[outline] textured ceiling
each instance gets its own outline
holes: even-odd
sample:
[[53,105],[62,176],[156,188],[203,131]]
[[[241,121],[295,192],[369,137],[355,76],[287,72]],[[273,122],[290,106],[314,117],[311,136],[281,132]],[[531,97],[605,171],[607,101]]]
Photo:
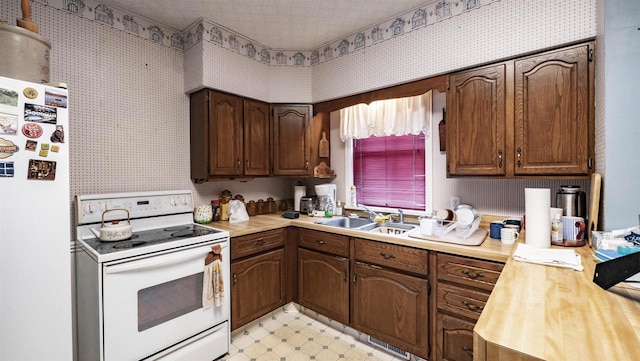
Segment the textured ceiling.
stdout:
[[345,36],[431,3],[438,0],[156,0],[152,1],[130,0],[107,0],[103,3],[131,12],[180,31],[184,30],[200,18],[208,20],[272,49],[281,49],[310,50]]

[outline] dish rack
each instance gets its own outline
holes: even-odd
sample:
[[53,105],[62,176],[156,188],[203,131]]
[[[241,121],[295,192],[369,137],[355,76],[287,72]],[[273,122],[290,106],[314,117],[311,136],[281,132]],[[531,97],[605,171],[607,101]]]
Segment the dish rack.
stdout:
[[456,231],[456,236],[460,238],[465,239],[472,235],[479,227],[480,223],[480,217],[476,217],[471,224],[462,224],[458,222],[452,222],[450,225],[442,227],[441,229],[436,232],[436,235],[441,236],[445,235],[455,229]]

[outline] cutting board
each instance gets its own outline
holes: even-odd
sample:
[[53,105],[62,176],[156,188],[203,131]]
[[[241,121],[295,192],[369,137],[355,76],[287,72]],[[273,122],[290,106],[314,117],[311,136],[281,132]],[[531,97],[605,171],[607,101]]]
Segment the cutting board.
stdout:
[[593,173],[591,176],[590,197],[588,209],[588,213],[587,238],[590,246],[595,247],[592,243],[592,239],[591,230],[597,230],[598,224],[599,210],[601,187],[601,173]]
[[482,244],[486,238],[488,233],[487,230],[481,228],[477,230],[468,237],[464,239],[456,236],[456,232],[457,231],[453,230],[446,234],[441,236],[434,235],[430,236],[426,236],[421,234],[420,228],[416,228],[409,232],[408,236],[413,238],[437,242],[451,243],[470,246],[477,246]]

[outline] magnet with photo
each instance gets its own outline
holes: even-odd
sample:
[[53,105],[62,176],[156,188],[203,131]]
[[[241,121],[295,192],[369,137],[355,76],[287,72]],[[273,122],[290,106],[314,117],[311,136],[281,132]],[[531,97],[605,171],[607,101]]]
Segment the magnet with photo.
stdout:
[[52,134],[50,138],[51,142],[56,143],[64,143],[64,130],[62,125],[56,125],[55,131]]
[[1,138],[0,139],[0,159],[8,158],[9,157],[18,152],[20,149],[17,145],[12,142],[12,141]]
[[57,145],[52,145],[50,151],[51,149],[51,153],[52,152],[58,153],[59,151],[59,146]]
[[35,151],[37,148],[38,141],[28,140],[30,139],[26,140],[25,149],[25,150],[30,151]]
[[0,113],[0,134],[11,135],[16,135],[18,127],[18,119],[17,115],[8,114]]
[[63,108],[67,108],[67,95],[56,91],[55,89],[45,89],[45,104],[51,106]]
[[10,89],[0,87],[0,113],[15,115],[19,115],[18,104],[18,99],[19,95],[17,91]]
[[49,106],[25,103],[24,108],[24,120],[32,122],[50,124],[57,124],[57,108]]
[[39,138],[43,133],[43,128],[37,123],[25,123],[22,128],[22,133],[27,137],[32,139]]
[[36,180],[55,180],[56,168],[56,161],[50,161],[38,160],[30,159],[28,167],[27,179]]
[[15,172],[14,167],[14,162],[0,162],[0,177],[13,177]]

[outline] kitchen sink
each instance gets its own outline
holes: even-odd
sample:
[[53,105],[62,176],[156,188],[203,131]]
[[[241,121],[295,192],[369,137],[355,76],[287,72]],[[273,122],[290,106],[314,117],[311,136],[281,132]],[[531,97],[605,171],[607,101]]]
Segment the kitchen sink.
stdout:
[[384,223],[380,224],[373,224],[374,227],[369,228],[367,227],[363,227],[362,230],[366,230],[372,233],[379,233],[389,235],[400,235],[415,229],[417,225],[404,224],[392,223]]
[[375,226],[376,224],[372,220],[365,218],[356,218],[344,217],[335,218],[316,222],[318,224],[351,229],[359,229],[365,226]]
[[394,223],[389,222],[381,223],[377,223],[365,218],[357,218],[341,217],[315,222],[319,224],[349,229],[380,234],[391,235],[400,235],[412,230],[417,227],[417,225]]

